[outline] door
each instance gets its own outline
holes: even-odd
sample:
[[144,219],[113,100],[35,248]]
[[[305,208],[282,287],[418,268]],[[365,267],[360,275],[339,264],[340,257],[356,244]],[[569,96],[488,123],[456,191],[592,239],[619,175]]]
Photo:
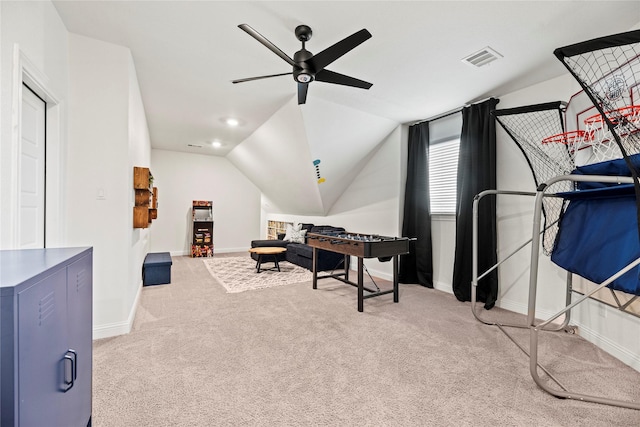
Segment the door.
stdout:
[[18,231],[18,248],[45,248],[45,152],[46,116],[46,103],[25,85],[23,85],[22,98],[21,137],[19,151],[20,155],[18,193],[19,200]]

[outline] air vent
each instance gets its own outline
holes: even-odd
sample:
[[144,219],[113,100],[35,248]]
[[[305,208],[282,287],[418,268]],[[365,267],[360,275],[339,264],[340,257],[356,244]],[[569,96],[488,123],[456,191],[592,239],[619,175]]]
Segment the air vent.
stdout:
[[490,63],[502,57],[502,55],[497,52],[490,47],[486,47],[481,50],[470,55],[462,59],[462,61],[469,64],[477,67],[481,67]]
[[203,148],[203,146],[201,145],[188,144],[189,147],[198,148]]

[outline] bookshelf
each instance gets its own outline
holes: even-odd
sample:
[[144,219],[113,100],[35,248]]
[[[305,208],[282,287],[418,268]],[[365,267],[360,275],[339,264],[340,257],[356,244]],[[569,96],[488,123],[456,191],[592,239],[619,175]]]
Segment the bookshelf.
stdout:
[[267,227],[267,239],[274,240],[278,239],[278,234],[286,234],[286,225],[293,225],[293,223],[291,222],[277,221],[269,220]]

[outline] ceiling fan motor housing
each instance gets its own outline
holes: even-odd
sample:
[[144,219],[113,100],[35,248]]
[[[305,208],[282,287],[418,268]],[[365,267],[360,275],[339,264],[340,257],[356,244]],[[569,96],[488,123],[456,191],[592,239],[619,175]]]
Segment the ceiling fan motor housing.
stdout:
[[293,76],[294,80],[300,83],[309,83],[313,81],[315,77],[315,72],[312,68],[306,61],[314,56],[312,53],[303,48],[294,54],[294,61],[297,65],[293,68]]

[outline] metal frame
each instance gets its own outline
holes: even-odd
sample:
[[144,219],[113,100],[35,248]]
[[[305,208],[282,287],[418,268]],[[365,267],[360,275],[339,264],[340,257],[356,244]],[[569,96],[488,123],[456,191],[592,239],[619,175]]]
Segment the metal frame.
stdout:
[[[544,192],[555,183],[560,181],[585,182],[596,182],[617,184],[634,182],[632,177],[581,175],[563,175],[552,178],[540,185],[535,193],[526,192],[489,190],[479,193],[474,199],[473,209],[472,276],[472,311],[477,320],[488,325],[496,326],[530,358],[530,373],[534,381],[542,390],[556,397],[584,401],[640,410],[640,402],[635,402],[613,399],[606,397],[573,392],[566,387],[545,368],[538,361],[538,338],[541,331],[564,331],[573,332],[573,328],[568,326],[572,309],[589,298],[600,289],[605,287],[614,280],[636,266],[640,264],[640,258],[635,260],[590,291],[571,303],[571,296],[572,292],[571,281],[572,274],[567,271],[567,298],[565,307],[547,319],[536,324],[535,318],[539,260],[542,210],[542,200],[546,197],[559,197],[554,194]],[[478,227],[478,204],[482,198],[490,195],[504,195],[535,196],[532,235],[531,239],[526,242],[504,259],[479,276],[477,263],[478,247],[477,231]],[[531,252],[527,320],[527,325],[508,324],[486,321],[476,312],[476,289],[479,280],[529,244],[531,242]],[[530,332],[529,352],[509,335],[504,327],[528,328]],[[543,371],[559,388],[553,388],[543,382],[540,377],[539,370]],[[556,326],[551,323],[564,315],[564,320],[560,326]],[[619,310],[625,311],[626,306],[619,305]]]
[[[530,322],[523,324],[512,324],[486,320],[481,317],[477,310],[477,289],[478,281],[497,268],[531,243],[532,238],[523,243],[516,249],[480,275],[478,277],[478,226],[479,204],[482,199],[487,196],[511,195],[535,197],[537,193],[532,192],[497,190],[486,190],[475,196],[473,203],[473,223],[472,246],[472,286],[471,293],[472,311],[477,320],[488,325],[498,326],[513,342],[513,338],[502,328],[504,327],[529,328]],[[569,312],[561,325],[546,329],[558,331],[562,330],[566,331],[570,320],[570,314]],[[567,304],[570,303],[572,287],[572,276],[568,272],[567,279]],[[538,232],[538,237],[545,231],[543,230]],[[520,348],[526,353],[525,349]]]

